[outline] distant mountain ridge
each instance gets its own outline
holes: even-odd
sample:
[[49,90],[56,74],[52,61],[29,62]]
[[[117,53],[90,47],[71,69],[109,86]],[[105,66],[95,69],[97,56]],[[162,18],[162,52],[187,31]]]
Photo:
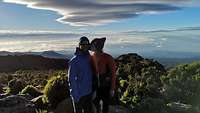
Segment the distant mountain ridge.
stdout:
[[7,72],[21,70],[45,70],[56,69],[60,70],[67,69],[68,67],[68,59],[63,59],[47,58],[42,56],[36,55],[8,55],[6,56],[0,56],[0,72]]
[[[169,59],[167,58],[174,59],[186,59],[184,58],[200,59],[200,52],[187,52],[171,51],[152,51],[148,52],[140,52],[139,54],[146,58],[151,58],[155,59],[160,58],[158,59],[162,58]],[[49,58],[56,58],[61,59],[66,58],[71,59],[69,58],[73,57],[73,53],[68,51],[51,51],[35,52],[12,52],[4,51],[0,51],[0,56],[15,55],[38,55]],[[122,54],[118,53],[119,54],[113,54],[112,53],[113,57],[117,58],[119,56],[123,54],[122,52]]]
[[58,52],[50,51],[45,51],[40,54],[40,55],[44,57],[51,58],[65,58],[68,57],[62,54],[56,53]]
[[[66,56],[67,52],[62,53],[62,52],[56,53],[58,52],[53,51],[35,52],[16,52],[0,51],[0,71],[11,71],[19,69],[65,69],[67,65],[66,60],[68,63],[68,61],[73,55],[74,54],[68,52],[68,56],[67,54]],[[178,52],[180,53],[173,52],[155,51],[150,54],[139,54],[145,58],[147,58],[157,60],[157,61],[165,66],[165,68],[170,68],[175,66],[179,64],[191,63],[191,62],[200,60],[200,54],[196,53],[184,52]],[[120,56],[123,56],[123,53],[122,55],[114,56],[116,59]],[[128,54],[130,55],[134,54],[133,56],[137,56],[133,53]]]
[[58,53],[54,51],[50,51],[38,52],[12,52],[4,51],[0,51],[0,56],[8,56],[9,55],[14,56],[29,55],[37,55],[42,56],[48,58],[49,58],[64,59],[68,57],[68,56],[61,54]]

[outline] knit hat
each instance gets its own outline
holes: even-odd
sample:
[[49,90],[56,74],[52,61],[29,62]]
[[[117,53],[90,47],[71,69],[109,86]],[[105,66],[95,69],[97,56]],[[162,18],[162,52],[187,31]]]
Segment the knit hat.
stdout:
[[90,43],[88,38],[84,36],[80,38],[79,41],[79,45],[89,45]]

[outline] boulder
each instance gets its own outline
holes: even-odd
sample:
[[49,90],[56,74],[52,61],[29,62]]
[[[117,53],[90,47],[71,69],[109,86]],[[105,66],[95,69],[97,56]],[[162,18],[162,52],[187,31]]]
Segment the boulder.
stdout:
[[11,95],[4,93],[2,94],[0,94],[0,99],[4,98]]
[[33,103],[25,98],[25,97],[14,95],[13,95],[0,99],[0,113],[35,113],[36,111],[35,112],[35,107]]
[[[192,112],[189,112],[193,110],[193,106],[191,105],[181,103],[175,102],[171,102],[173,103],[169,103],[168,106],[170,109],[171,113],[173,112],[182,113],[190,113]],[[195,113],[196,113],[196,112],[195,111]]]

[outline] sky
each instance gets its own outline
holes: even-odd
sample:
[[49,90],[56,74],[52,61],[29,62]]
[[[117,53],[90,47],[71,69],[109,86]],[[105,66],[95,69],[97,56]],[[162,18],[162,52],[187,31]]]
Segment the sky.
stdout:
[[135,52],[140,53],[160,51],[187,52],[191,52],[200,53],[200,21],[200,0],[0,0],[0,51],[18,51],[22,52],[27,51],[44,51],[48,50],[61,51],[73,51],[77,44],[78,38],[82,36],[88,36],[91,40],[98,37],[107,37],[105,51],[115,54],[120,53]]

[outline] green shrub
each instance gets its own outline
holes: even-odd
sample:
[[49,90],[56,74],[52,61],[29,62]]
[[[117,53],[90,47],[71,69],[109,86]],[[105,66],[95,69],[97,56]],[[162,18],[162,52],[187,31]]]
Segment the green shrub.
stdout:
[[135,108],[136,113],[166,113],[166,107],[164,102],[165,101],[161,99],[148,97],[148,98],[143,99],[140,103],[139,102]]
[[172,69],[168,72],[167,76],[163,77],[162,79],[164,86],[164,92],[166,99],[170,102],[178,102],[186,104],[188,104],[196,106],[200,106],[200,62],[195,62],[191,64],[188,64],[180,65]]
[[[162,91],[162,87],[161,76],[165,75],[166,71],[163,65],[162,66],[159,62],[152,60],[154,59],[145,59],[140,56],[136,54],[125,54],[127,55],[122,55],[117,58],[116,60],[118,65],[117,76],[120,91],[122,91],[118,94],[120,95],[120,100],[122,103],[122,105],[124,105],[133,110],[138,108],[138,112],[143,110],[140,105],[145,105],[143,104],[148,103],[156,101],[159,103],[159,99],[163,100],[161,99],[163,98]],[[153,109],[149,109],[145,112],[153,113],[154,111]]]
[[[121,96],[121,101],[132,108],[134,108],[134,106],[144,99],[149,97],[154,98],[161,98],[161,90],[162,86],[160,77],[162,76],[164,72],[161,71],[155,67],[148,66],[150,67],[145,67],[141,69],[141,73],[135,73],[133,76],[132,74],[128,75],[128,80],[120,80],[121,86],[120,86],[122,90],[126,89],[126,91],[124,91],[122,97]],[[127,84],[125,81],[128,81],[128,85],[127,87],[126,85],[124,89],[124,82],[125,83]]]
[[70,95],[68,84],[66,73],[60,72],[61,73],[56,73],[55,72],[54,77],[51,78],[46,85],[44,89],[44,93],[47,98],[48,101],[52,108],[55,108],[59,102],[60,102],[65,99],[71,96]]
[[38,89],[31,85],[26,86],[20,93],[23,94],[28,94],[33,97],[34,97],[34,98],[39,96],[43,94],[38,90]]
[[25,86],[25,84],[20,80],[14,79],[8,82],[8,87],[6,91],[7,94],[11,94],[15,95],[19,93]]

